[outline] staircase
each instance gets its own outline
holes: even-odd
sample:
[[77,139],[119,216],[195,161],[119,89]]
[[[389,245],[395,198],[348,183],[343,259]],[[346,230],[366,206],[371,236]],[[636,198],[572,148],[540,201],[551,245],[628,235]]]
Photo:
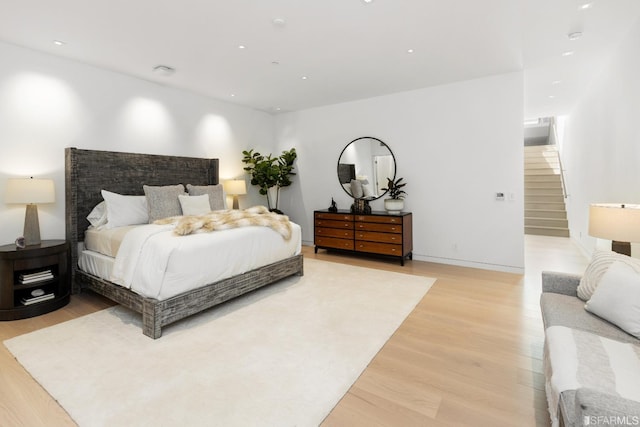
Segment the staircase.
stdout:
[[564,200],[564,194],[558,154],[556,145],[535,145],[533,146],[525,146],[525,187],[524,191],[525,209],[525,234],[565,237],[569,237],[569,232]]

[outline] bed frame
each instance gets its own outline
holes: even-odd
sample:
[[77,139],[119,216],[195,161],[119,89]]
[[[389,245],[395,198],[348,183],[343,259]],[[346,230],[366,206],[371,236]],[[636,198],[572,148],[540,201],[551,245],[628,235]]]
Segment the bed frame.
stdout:
[[179,183],[197,185],[213,185],[219,182],[218,159],[209,159],[102,151],[65,148],[66,222],[66,237],[71,243],[72,281],[72,293],[78,293],[83,289],[89,289],[142,314],[143,333],[155,339],[161,336],[161,328],[169,324],[291,275],[303,275],[303,259],[301,254],[277,262],[164,300],[159,300],[143,297],[132,291],[82,271],[78,267],[78,244],[84,242],[84,232],[89,225],[86,217],[97,203],[102,202],[101,189],[123,194],[134,195],[143,195],[143,185],[173,185]]

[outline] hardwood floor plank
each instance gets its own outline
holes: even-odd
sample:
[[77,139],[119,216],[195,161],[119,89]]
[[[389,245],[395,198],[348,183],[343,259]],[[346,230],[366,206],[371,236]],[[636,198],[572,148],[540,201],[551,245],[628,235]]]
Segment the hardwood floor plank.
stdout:
[[[541,289],[540,274],[543,269],[579,273],[583,272],[588,261],[569,239],[538,236],[525,236],[525,275],[520,275],[409,260],[403,268],[395,261],[365,258],[322,251],[315,255],[312,247],[302,247],[305,257],[408,274],[437,278],[436,282],[324,421],[325,426],[549,426],[542,368],[542,351],[544,339],[539,303]],[[75,424],[66,413],[15,360],[3,345],[0,349],[0,425],[21,426],[71,426]],[[35,318],[0,323],[0,339],[4,340],[107,308],[114,304],[90,292],[72,296],[69,306]]]

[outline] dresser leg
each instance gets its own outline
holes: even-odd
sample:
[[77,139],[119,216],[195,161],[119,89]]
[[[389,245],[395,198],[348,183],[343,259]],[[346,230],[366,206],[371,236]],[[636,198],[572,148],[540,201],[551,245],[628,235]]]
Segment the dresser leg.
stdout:
[[314,253],[316,253],[317,255],[318,248],[316,245],[314,248]]

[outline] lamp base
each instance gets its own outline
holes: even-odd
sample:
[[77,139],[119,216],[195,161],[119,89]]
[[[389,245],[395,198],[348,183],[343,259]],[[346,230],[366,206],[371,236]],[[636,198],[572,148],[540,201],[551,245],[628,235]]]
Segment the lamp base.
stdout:
[[26,246],[37,245],[41,245],[40,231],[37,204],[28,204],[26,207],[24,227],[24,237]]
[[237,210],[239,209],[238,195],[233,195],[233,202],[232,209]]
[[626,242],[612,241],[612,251],[619,253],[624,255],[631,256],[631,247],[630,242]]

